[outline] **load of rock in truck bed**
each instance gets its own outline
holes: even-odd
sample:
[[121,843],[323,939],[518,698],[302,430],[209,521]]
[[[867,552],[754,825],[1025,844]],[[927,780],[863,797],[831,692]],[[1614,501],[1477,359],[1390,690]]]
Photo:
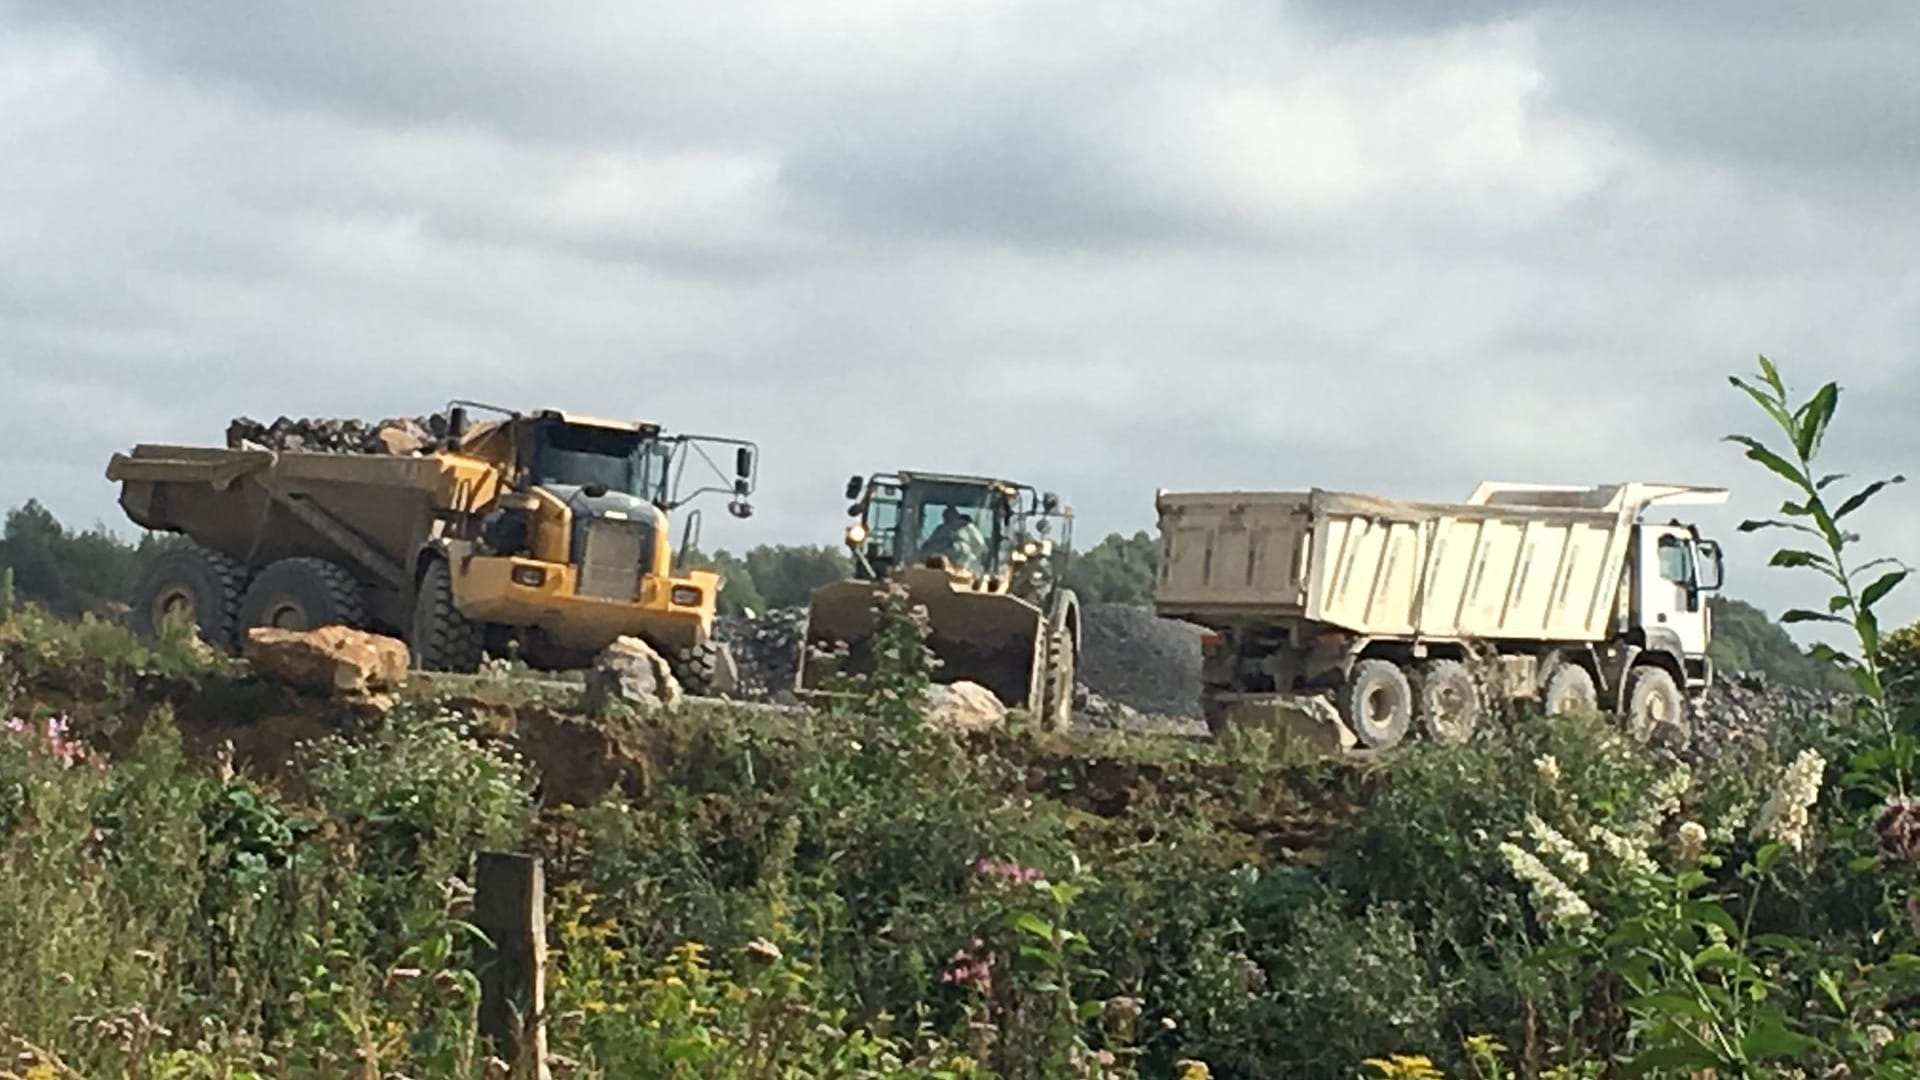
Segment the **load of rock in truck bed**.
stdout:
[[290,418],[282,416],[268,425],[248,417],[235,418],[228,426],[225,440],[229,449],[262,449],[275,451],[402,456],[416,456],[432,452],[434,445],[448,434],[448,419],[443,413],[422,417],[391,418],[375,421],[350,418]]

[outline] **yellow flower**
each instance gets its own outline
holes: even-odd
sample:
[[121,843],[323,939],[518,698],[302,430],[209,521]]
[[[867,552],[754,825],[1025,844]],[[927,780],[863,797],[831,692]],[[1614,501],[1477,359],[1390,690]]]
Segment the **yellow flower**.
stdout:
[[1377,1070],[1381,1080],[1445,1080],[1444,1076],[1425,1055],[1392,1055],[1385,1059],[1374,1058],[1366,1059],[1364,1064]]
[[1177,1080],[1210,1080],[1212,1074],[1209,1068],[1204,1062],[1188,1059],[1184,1059],[1176,1063]]

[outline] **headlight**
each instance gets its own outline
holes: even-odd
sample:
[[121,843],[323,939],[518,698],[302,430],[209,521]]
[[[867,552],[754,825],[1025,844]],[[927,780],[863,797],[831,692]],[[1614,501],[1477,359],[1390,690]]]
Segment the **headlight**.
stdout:
[[701,591],[697,588],[685,586],[675,586],[671,592],[671,599],[673,604],[677,606],[690,607],[699,605],[702,597]]
[[526,566],[520,566],[513,569],[511,576],[514,583],[526,587],[537,588],[543,585],[545,581],[545,569],[540,567]]
[[845,533],[846,542],[851,546],[858,546],[864,543],[868,536],[865,526],[860,523],[855,523],[848,526]]
[[1020,550],[1022,554],[1028,558],[1038,557],[1043,551],[1043,547],[1040,541],[1033,539],[1028,539],[1021,546]]

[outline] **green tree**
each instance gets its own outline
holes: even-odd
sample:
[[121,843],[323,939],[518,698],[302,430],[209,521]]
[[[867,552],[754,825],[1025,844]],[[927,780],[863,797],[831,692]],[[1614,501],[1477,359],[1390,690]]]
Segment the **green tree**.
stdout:
[[100,526],[81,532],[69,530],[36,499],[8,512],[0,538],[0,565],[10,569],[19,598],[34,601],[54,612],[70,616],[130,600],[147,560],[180,540],[148,533],[132,544]]
[[681,569],[710,569],[722,574],[722,582],[717,600],[717,608],[720,613],[731,615],[751,611],[758,613],[767,611],[767,605],[758,588],[751,572],[744,561],[723,549],[710,556],[696,548],[684,553],[678,563]]
[[1084,603],[1150,604],[1157,571],[1158,544],[1148,532],[1141,530],[1130,536],[1112,533],[1092,548],[1069,558],[1064,576],[1065,583],[1075,591]]
[[1809,688],[1840,691],[1851,687],[1851,682],[1831,665],[1819,661],[1798,646],[1785,629],[1759,608],[1738,599],[1715,597],[1710,602],[1713,633],[1709,654],[1716,667],[1724,671],[1761,673],[1773,680]]
[[848,578],[852,571],[850,558],[841,549],[824,545],[759,545],[746,552],[743,562],[767,608],[786,608],[806,605],[813,590],[823,585]]

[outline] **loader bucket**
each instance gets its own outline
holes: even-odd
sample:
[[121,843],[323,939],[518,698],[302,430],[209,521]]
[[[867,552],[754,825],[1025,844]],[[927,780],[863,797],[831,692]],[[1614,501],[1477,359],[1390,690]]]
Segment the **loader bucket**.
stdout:
[[[992,691],[1009,708],[1035,707],[1043,660],[1044,622],[1040,609],[1016,597],[957,589],[943,572],[913,568],[900,571],[894,579],[907,586],[914,603],[925,607],[930,631],[926,643],[939,662],[932,675],[936,683],[976,682]],[[872,671],[871,641],[880,584],[866,581],[845,581],[822,587],[812,594],[807,635],[809,649],[832,649],[837,642],[846,644],[846,655],[838,663],[803,655],[800,672],[800,690],[818,690],[830,669],[853,675]]]

